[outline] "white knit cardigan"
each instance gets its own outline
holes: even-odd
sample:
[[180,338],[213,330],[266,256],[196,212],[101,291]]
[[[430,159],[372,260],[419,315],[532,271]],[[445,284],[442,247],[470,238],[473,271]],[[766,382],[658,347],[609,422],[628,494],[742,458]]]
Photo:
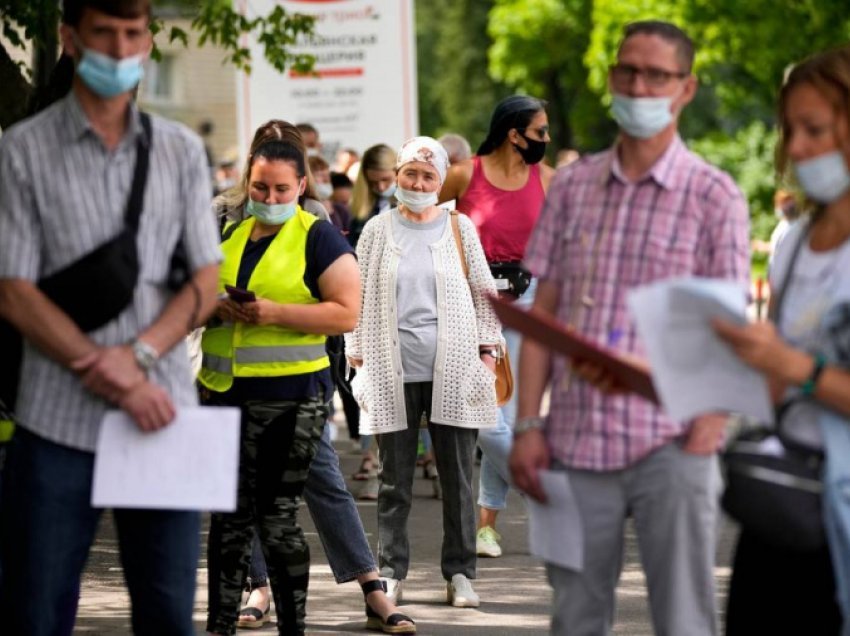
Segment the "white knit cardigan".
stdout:
[[[497,414],[494,375],[480,359],[479,345],[493,345],[501,342],[501,327],[485,295],[497,292],[474,225],[462,214],[457,216],[469,272],[468,282],[463,272],[460,257],[449,220],[441,238],[430,246],[436,279],[438,340],[434,368],[431,422],[466,428],[485,428],[495,425]],[[364,361],[353,381],[353,392],[363,411],[360,422],[360,434],[379,434],[407,429],[403,371],[399,344],[396,299],[397,269],[403,251],[392,239],[391,214],[386,212],[371,219],[365,226],[359,240],[357,250],[362,286],[362,308],[355,330],[345,336],[346,355]]]

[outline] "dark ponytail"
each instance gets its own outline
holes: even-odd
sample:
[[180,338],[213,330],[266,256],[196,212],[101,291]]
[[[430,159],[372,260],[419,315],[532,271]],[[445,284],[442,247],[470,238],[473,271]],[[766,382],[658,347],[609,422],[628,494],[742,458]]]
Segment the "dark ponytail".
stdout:
[[537,113],[545,109],[546,102],[533,97],[521,95],[515,95],[504,99],[495,107],[491,120],[488,135],[478,148],[477,155],[486,155],[491,153],[503,143],[511,129],[525,129]]

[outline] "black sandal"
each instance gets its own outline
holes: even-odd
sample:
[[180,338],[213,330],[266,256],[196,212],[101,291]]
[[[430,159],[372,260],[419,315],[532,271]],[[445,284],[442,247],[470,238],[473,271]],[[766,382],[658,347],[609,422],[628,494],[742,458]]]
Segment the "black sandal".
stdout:
[[[239,613],[239,618],[236,623],[236,627],[243,629],[254,629],[262,627],[271,620],[269,615],[270,613],[271,602],[268,607],[264,612],[258,608],[247,606],[242,608]],[[250,616],[255,620],[244,620],[240,618],[243,616]]]
[[[383,632],[389,634],[409,634],[416,633],[416,626],[414,621],[409,617],[403,614],[397,612],[392,614],[385,620],[370,607],[368,603],[367,596],[371,593],[380,590],[386,592],[386,585],[384,581],[378,579],[365,582],[360,585],[363,592],[367,619],[366,629]],[[403,622],[411,623],[407,625],[399,625]]]

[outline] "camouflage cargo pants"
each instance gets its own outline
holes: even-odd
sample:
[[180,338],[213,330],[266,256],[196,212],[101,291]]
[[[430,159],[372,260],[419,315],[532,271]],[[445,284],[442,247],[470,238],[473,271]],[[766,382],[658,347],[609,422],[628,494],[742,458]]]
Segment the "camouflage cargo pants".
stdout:
[[[328,415],[328,406],[319,397],[296,401],[249,401],[242,404],[242,419],[237,510],[233,513],[218,513],[211,516],[208,551],[209,601],[207,631],[219,634],[233,635],[238,614],[244,575],[249,565],[251,542],[256,528],[262,544],[272,584],[279,632],[288,636],[304,634],[305,625],[306,599],[309,574],[309,549],[297,520],[298,503]],[[215,403],[215,397],[207,402]]]

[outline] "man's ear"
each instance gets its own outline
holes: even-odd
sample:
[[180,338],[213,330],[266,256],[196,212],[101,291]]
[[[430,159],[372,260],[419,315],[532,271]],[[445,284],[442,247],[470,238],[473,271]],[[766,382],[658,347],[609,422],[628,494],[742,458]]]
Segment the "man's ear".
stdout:
[[67,24],[63,23],[60,27],[59,31],[63,52],[74,60],[78,60],[81,56],[82,52],[77,44],[79,40],[73,36],[76,34],[74,28]]
[[681,112],[694,98],[697,91],[699,82],[696,76],[691,74],[684,81],[684,87],[681,95],[677,100],[678,103],[677,112]]

